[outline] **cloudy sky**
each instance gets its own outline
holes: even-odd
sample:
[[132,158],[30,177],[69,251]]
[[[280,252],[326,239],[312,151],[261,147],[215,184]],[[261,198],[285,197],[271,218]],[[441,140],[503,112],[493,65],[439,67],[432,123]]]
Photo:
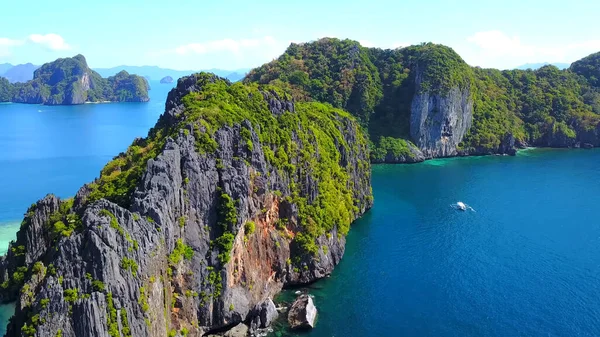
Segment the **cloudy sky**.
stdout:
[[471,65],[504,69],[535,62],[570,62],[600,50],[600,27],[597,16],[600,11],[600,1],[590,0],[555,1],[521,0],[490,1],[486,0],[449,1],[443,0],[383,1],[379,0],[277,1],[129,0],[52,0],[9,1],[0,4],[2,15],[0,22],[0,62],[40,64],[61,57],[83,53],[92,67],[108,67],[120,65],[154,65],[182,70],[215,68],[234,69],[254,67],[277,57],[292,42],[312,41],[324,36],[355,39],[367,46],[391,48],[423,42],[441,43],[452,47]]

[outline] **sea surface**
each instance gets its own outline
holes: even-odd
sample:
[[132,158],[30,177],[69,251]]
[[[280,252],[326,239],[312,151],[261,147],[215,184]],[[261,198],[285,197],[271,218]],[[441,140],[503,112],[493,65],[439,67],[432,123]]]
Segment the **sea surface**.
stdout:
[[[286,291],[278,299],[282,305],[294,298],[294,291],[306,291],[313,295],[319,311],[316,329],[297,335],[315,337],[380,336],[540,336],[600,336],[600,150],[529,150],[512,157],[484,157],[435,160],[413,165],[377,165],[373,167],[373,186],[375,207],[354,224],[348,238],[345,256],[330,278],[317,282],[308,288]],[[152,83],[151,103],[122,103],[59,107],[13,104],[0,104],[0,251],[5,251],[9,241],[14,239],[23,214],[29,205],[51,191],[62,197],[73,196],[82,184],[94,179],[107,161],[125,149],[136,137],[145,136],[163,111],[166,94],[172,86]],[[0,334],[13,310],[13,306],[0,306]],[[275,326],[275,336],[296,335],[286,329],[281,319]],[[473,207],[475,211],[461,212],[450,207],[460,200]]]
[[[0,104],[0,254],[5,254],[9,241],[14,240],[24,213],[31,204],[49,193],[53,193],[61,197],[72,197],[83,184],[91,181],[98,176],[100,171],[106,163],[128,147],[136,137],[145,137],[163,112],[168,91],[176,84],[161,84],[157,81],[151,81],[150,103],[116,103],[88,104],[73,106],[52,106],[17,104]],[[0,336],[4,335],[6,323],[14,310],[13,305],[0,306]]]
[[[312,294],[319,311],[316,327],[310,332],[296,335],[313,337],[382,336],[432,336],[441,337],[494,336],[509,337],[600,336],[600,150],[539,150],[522,151],[515,157],[485,157],[436,160],[414,165],[374,165],[372,180],[375,204],[371,211],[354,223],[348,238],[345,256],[330,278],[318,282],[304,290]],[[473,207],[475,211],[462,212],[449,207],[459,200]],[[280,295],[279,302],[293,299],[296,289]],[[274,335],[287,336],[291,334],[281,324]]]

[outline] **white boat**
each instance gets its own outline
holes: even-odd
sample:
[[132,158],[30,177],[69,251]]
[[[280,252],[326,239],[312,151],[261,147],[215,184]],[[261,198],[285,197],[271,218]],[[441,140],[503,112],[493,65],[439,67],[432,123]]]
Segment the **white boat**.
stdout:
[[470,206],[460,201],[454,204],[451,204],[451,207],[457,210],[464,211],[470,210],[471,211],[475,212],[475,210]]

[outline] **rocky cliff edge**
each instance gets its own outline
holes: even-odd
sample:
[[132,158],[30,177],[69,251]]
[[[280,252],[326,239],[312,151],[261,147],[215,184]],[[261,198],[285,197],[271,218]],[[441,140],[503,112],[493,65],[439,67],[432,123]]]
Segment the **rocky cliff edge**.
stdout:
[[285,286],[312,282],[329,274],[344,254],[345,237],[351,222],[372,206],[367,143],[356,122],[342,111],[317,103],[297,103],[275,88],[232,84],[207,73],[181,78],[168,97],[165,112],[147,139],[139,140],[105,167],[100,178],[81,188],[74,199],[63,200],[50,194],[29,208],[14,242],[0,262],[1,302],[17,301],[16,311],[8,326],[8,336],[199,336],[214,331],[225,330],[242,322],[249,323],[264,305]]

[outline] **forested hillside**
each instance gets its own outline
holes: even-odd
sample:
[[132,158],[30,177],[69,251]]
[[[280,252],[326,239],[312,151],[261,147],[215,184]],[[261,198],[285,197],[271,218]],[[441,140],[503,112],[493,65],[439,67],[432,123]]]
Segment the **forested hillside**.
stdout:
[[[577,146],[579,142],[596,146],[600,144],[598,128],[600,108],[600,52],[574,63],[568,70],[560,70],[551,64],[536,70],[512,70],[502,71],[468,66],[458,54],[448,47],[429,43],[393,50],[362,47],[357,41],[326,38],[314,42],[290,45],[287,51],[277,59],[250,72],[245,82],[276,83],[289,88],[297,100],[315,100],[329,103],[352,113],[369,133],[372,144],[371,160],[399,162],[422,160],[412,143],[425,153],[424,158],[437,156],[512,152],[512,148],[526,145],[560,147]],[[461,135],[465,129],[453,151],[439,151],[430,147],[434,135],[441,147],[446,137],[453,138],[458,130]]]

